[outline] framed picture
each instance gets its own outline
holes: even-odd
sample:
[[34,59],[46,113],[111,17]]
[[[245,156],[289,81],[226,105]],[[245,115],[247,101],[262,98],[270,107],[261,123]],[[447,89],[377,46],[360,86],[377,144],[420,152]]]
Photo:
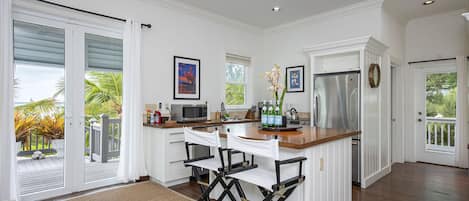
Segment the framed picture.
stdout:
[[173,94],[173,99],[196,100],[200,100],[200,60],[198,59],[174,56],[174,71]]
[[291,93],[304,92],[304,66],[295,66],[291,67],[287,67],[286,70],[286,83],[287,93]]

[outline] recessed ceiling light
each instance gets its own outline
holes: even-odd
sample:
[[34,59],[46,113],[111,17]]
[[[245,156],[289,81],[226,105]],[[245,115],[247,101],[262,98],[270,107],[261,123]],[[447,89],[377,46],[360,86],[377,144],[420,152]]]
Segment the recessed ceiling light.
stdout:
[[272,11],[275,12],[279,12],[280,11],[280,7],[276,6],[272,8]]
[[436,0],[428,0],[424,2],[423,1],[423,5],[430,5],[436,2],[434,1]]

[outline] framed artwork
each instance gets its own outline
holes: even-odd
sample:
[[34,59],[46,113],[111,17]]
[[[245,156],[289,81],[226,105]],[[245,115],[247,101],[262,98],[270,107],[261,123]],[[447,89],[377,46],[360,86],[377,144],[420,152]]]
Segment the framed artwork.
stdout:
[[188,58],[184,57],[174,56],[174,63],[173,97],[174,99],[195,100],[200,100],[200,60],[198,59]]
[[287,67],[286,70],[286,83],[287,93],[291,93],[304,92],[304,66],[295,66],[291,67]]

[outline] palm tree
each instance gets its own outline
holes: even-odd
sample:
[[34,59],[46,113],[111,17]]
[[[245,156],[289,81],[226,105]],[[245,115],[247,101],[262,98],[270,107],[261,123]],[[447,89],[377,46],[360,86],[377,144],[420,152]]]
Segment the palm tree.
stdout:
[[[122,110],[122,73],[114,72],[88,72],[85,81],[85,104],[96,104],[100,105],[105,104],[110,104],[112,109],[119,115],[121,114]],[[63,78],[57,85],[57,91],[54,96],[63,95],[65,90],[65,84]]]
[[15,107],[15,110],[21,111],[26,114],[37,115],[50,113],[57,109],[56,106],[56,100],[53,98],[48,98],[37,101],[33,101],[24,105],[22,105]]

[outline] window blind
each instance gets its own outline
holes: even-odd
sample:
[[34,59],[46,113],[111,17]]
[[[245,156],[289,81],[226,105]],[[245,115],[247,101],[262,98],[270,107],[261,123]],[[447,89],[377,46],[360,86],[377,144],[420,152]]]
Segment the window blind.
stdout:
[[23,62],[41,64],[64,65],[65,55],[65,34],[64,30],[45,26],[27,23],[18,21],[14,21],[14,56],[15,62]]
[[86,34],[85,37],[86,64],[87,70],[114,70],[121,71],[123,68],[123,41],[120,39],[113,38],[101,36],[90,34]]
[[251,58],[234,54],[227,53],[226,56],[226,62],[229,63],[239,64],[243,65],[247,67],[250,65],[251,59]]

